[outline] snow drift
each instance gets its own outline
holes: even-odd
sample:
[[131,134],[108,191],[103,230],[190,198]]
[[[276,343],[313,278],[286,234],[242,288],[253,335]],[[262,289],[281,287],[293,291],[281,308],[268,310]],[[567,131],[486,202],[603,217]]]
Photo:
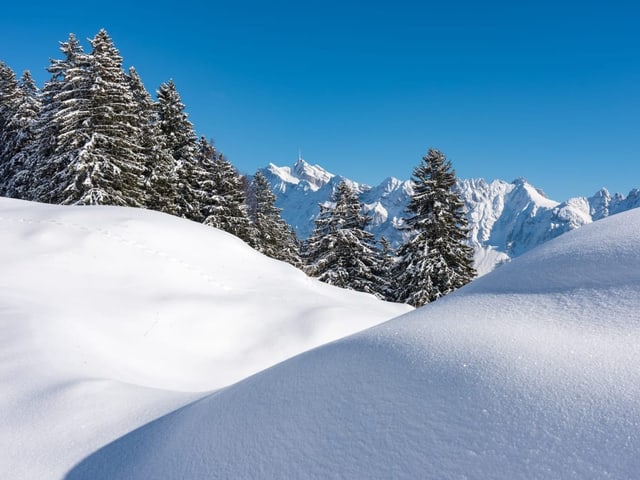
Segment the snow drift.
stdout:
[[68,480],[96,478],[467,478],[488,479],[541,478],[636,478],[640,469],[640,257],[640,210],[632,210],[568,233],[532,251],[441,300],[376,327],[297,356],[150,423],[89,456],[68,474]]
[[291,266],[264,257],[234,237],[208,227],[150,211],[110,207],[58,207],[0,198],[0,474],[0,478],[13,479],[62,478],[74,465],[99,448],[139,426],[205,395],[315,346],[355,332],[410,310],[407,306],[381,302],[368,295],[342,290],[312,280]]

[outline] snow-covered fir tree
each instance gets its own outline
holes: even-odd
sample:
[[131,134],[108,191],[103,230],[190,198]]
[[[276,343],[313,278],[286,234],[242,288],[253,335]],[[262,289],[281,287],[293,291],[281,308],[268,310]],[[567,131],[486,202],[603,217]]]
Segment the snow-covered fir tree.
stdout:
[[380,282],[378,288],[379,296],[386,300],[393,301],[395,298],[395,266],[397,258],[396,253],[389,242],[386,237],[382,236],[379,240],[380,252],[380,258],[377,266],[375,270]]
[[57,130],[54,150],[50,158],[38,159],[54,166],[54,173],[46,200],[60,204],[144,206],[142,175],[144,171],[142,151],[138,142],[142,133],[136,128],[137,106],[133,98],[126,75],[122,69],[122,58],[105,30],[101,30],[90,42],[93,48],[90,55],[76,54],[73,63],[65,70],[57,97],[52,99],[58,108],[53,114],[53,122]]
[[54,110],[50,112],[45,109],[44,114],[52,113],[47,126],[51,138],[43,139],[47,148],[42,157],[37,160],[44,172],[37,171],[37,176],[43,188],[41,200],[51,203],[62,203],[67,194],[67,187],[76,185],[73,165],[79,158],[81,150],[90,140],[91,132],[90,106],[91,96],[91,84],[88,71],[90,60],[74,37],[70,37],[68,43],[61,46],[67,61],[58,63],[53,79],[54,95],[49,101]]
[[64,157],[55,154],[58,147],[58,136],[61,129],[61,123],[63,106],[75,102],[74,98],[77,94],[74,84],[70,80],[76,71],[86,68],[87,58],[80,43],[74,34],[70,34],[67,41],[60,43],[60,50],[64,55],[64,59],[52,59],[47,70],[51,75],[50,80],[46,82],[41,93],[42,107],[34,128],[35,137],[34,141],[28,149],[28,167],[31,179],[25,199],[51,203],[55,194],[55,181],[65,168]]
[[189,120],[174,81],[170,80],[160,86],[157,92],[157,104],[159,125],[163,141],[162,147],[173,156],[176,182],[177,213],[181,216],[196,221],[203,221],[200,217],[201,207],[199,199],[201,195],[199,191],[200,176],[196,165],[197,137],[192,124]]
[[1,156],[5,159],[4,166],[0,175],[4,180],[0,180],[0,195],[18,198],[25,198],[28,194],[28,189],[31,182],[30,177],[29,151],[35,139],[35,126],[41,107],[39,93],[34,81],[29,71],[25,71],[18,83],[18,93],[15,111],[8,123],[0,141],[2,148]]
[[0,195],[4,195],[8,184],[14,174],[10,165],[10,160],[16,152],[13,151],[14,136],[14,132],[11,126],[12,121],[17,113],[20,93],[17,79],[13,70],[3,62],[0,62]]
[[81,152],[79,161],[75,167],[77,177],[74,184],[83,186],[72,188],[63,203],[123,205],[128,206],[145,206],[143,178],[144,168],[143,151],[139,143],[144,134],[136,127],[139,114],[138,105],[133,96],[127,77],[122,68],[123,60],[106,31],[101,29],[91,42],[93,49],[90,57],[89,70],[92,96],[90,104],[91,110],[92,130],[90,139]]
[[194,220],[202,223],[207,219],[212,220],[216,213],[221,201],[219,197],[219,182],[216,173],[216,163],[220,155],[217,151],[213,142],[208,140],[204,137],[200,137],[197,143],[194,161],[190,167],[192,191],[196,197],[199,210],[195,215]]
[[362,206],[353,190],[343,181],[338,184],[331,198],[332,205],[321,205],[321,210],[315,222],[316,226],[312,234],[303,245],[303,257],[306,273],[324,282],[340,287],[375,294],[381,298],[384,282],[379,273],[383,262],[373,235],[365,229],[371,218],[363,212]]
[[15,111],[15,103],[18,92],[18,84],[15,73],[11,67],[10,67],[0,60],[0,132],[3,132],[10,119]]
[[128,78],[130,88],[138,109],[138,114],[136,118],[138,128],[141,134],[139,142],[144,160],[145,171],[143,175],[145,192],[145,207],[177,216],[179,212],[177,201],[177,180],[176,165],[172,155],[165,147],[158,117],[158,110],[152,98],[134,67],[130,67]]
[[287,262],[297,267],[301,266],[299,242],[293,230],[281,217],[281,209],[275,206],[276,196],[272,191],[269,182],[259,170],[253,178],[251,191],[253,195],[252,201],[251,218],[256,229],[256,247],[259,251],[272,258]]
[[206,210],[207,216],[204,220],[205,224],[223,230],[236,236],[252,246],[256,246],[256,234],[255,229],[249,218],[242,178],[230,162],[221,154],[217,152],[216,157],[211,166],[211,195]]
[[399,260],[396,268],[397,288],[396,300],[418,307],[435,300],[470,282],[475,276],[473,265],[473,250],[466,242],[468,234],[468,223],[464,210],[464,202],[454,190],[456,176],[449,160],[438,150],[431,148],[413,173],[413,193],[406,212],[411,216],[405,219],[405,227],[413,235],[398,251]]

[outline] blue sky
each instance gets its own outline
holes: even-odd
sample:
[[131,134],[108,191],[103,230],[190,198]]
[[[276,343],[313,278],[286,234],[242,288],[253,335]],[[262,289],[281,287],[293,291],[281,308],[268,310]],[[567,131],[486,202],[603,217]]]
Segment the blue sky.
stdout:
[[50,58],[61,58],[57,45],[73,32],[84,42],[105,27],[123,56],[125,67],[135,66],[151,93],[162,83],[173,77],[198,134],[211,138],[240,170],[249,174],[271,162],[284,166],[295,162],[299,148],[306,160],[363,183],[376,184],[388,176],[407,179],[429,147],[439,148],[451,159],[459,177],[513,180],[522,176],[557,200],[592,194],[602,186],[625,194],[640,184],[640,7],[631,1],[484,1],[419,2],[277,1],[144,2],[119,0],[108,2],[61,3],[13,2],[4,6],[0,21],[0,58],[18,73],[28,68],[42,87]]

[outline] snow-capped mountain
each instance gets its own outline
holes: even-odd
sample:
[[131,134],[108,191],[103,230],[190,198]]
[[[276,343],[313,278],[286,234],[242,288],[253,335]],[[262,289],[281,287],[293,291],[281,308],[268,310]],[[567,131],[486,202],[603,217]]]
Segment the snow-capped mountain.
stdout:
[[[509,183],[502,180],[466,179],[459,180],[457,187],[466,204],[471,230],[470,242],[475,248],[475,263],[479,273],[483,274],[492,270],[498,265],[566,232],[608,216],[640,206],[640,190],[634,189],[626,197],[620,194],[612,195],[604,188],[591,197],[576,197],[561,203],[550,199],[540,190],[521,178]],[[369,228],[378,238],[385,236],[395,247],[403,242],[403,233],[396,228],[403,223],[402,219],[412,191],[412,182],[389,177],[377,186],[371,187],[328,172],[319,165],[311,165],[301,158],[292,167],[281,167],[271,164],[262,170],[278,198],[277,204],[282,210],[282,217],[294,227],[300,238],[306,239],[314,229],[314,220],[319,211],[319,204],[327,202],[336,185],[343,180],[347,181],[356,192],[372,217],[372,222]]]

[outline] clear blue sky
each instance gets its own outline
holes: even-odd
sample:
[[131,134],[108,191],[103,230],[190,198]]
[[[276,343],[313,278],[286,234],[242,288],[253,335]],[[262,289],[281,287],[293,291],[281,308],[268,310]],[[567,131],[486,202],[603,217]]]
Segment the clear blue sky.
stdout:
[[522,176],[557,200],[595,193],[602,185],[625,194],[640,183],[640,7],[635,1],[426,1],[360,2],[338,1],[181,1],[169,3],[119,0],[107,2],[9,2],[0,15],[0,58],[17,72],[29,69],[42,87],[50,58],[62,58],[57,45],[73,32],[84,42],[105,27],[123,56],[125,67],[135,66],[150,92],[173,77],[198,134],[213,138],[218,146],[241,171],[251,173],[270,162],[282,165],[293,164],[300,148],[306,160],[363,183],[376,184],[389,175],[407,179],[429,146],[439,148],[451,159],[459,177],[513,180]]

